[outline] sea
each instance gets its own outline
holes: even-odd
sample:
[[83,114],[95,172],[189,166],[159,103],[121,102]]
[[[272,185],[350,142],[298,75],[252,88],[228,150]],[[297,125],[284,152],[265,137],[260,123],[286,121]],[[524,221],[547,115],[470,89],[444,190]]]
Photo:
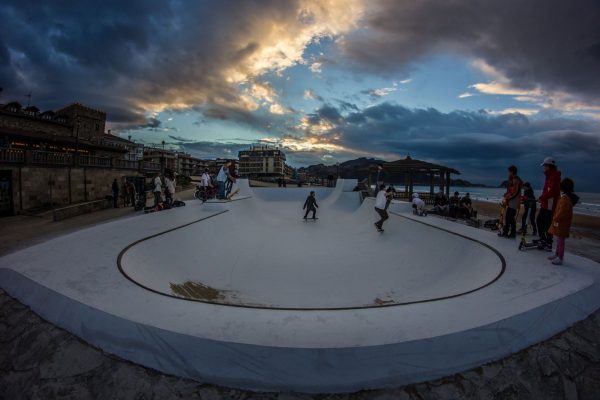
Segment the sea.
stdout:
[[[496,203],[500,202],[506,189],[502,188],[472,187],[455,187],[451,186],[450,191],[452,193],[458,191],[462,197],[465,193],[470,193],[471,198],[482,201]],[[600,193],[575,192],[580,198],[578,203],[574,208],[574,213],[600,217]],[[430,188],[429,186],[414,186],[414,191],[419,192],[429,192]],[[537,198],[540,195],[541,189],[534,189]],[[404,190],[404,184],[394,186],[400,190]],[[436,192],[438,189],[436,186]]]

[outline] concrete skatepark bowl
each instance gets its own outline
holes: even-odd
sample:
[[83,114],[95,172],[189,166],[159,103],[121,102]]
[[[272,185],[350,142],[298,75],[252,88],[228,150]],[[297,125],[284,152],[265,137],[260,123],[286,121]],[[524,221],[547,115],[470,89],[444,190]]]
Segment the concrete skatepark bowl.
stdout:
[[[236,201],[204,203],[191,200],[186,207],[107,223],[66,235],[0,258],[0,286],[41,316],[107,352],[166,373],[210,383],[253,390],[314,392],[345,392],[402,385],[452,374],[508,355],[560,332],[600,308],[600,272],[593,261],[568,254],[566,267],[549,266],[542,252],[517,252],[514,242],[503,240],[491,233],[436,218],[413,217],[408,203],[391,203],[391,216],[382,235],[373,228],[375,216],[372,198],[361,202],[353,180],[339,180],[336,188],[249,188],[246,180],[239,180]],[[310,190],[316,190],[319,220],[303,222],[301,206]]]

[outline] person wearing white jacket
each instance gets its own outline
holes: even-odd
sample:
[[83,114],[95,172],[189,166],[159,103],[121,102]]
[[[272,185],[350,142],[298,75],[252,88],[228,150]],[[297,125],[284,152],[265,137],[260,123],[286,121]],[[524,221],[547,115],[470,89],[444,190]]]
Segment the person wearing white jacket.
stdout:
[[375,210],[378,214],[380,216],[380,220],[374,223],[374,224],[379,232],[383,232],[383,224],[389,217],[387,210],[388,202],[391,199],[393,190],[391,187],[384,191],[385,185],[379,185],[379,190],[376,197],[375,204]]
[[156,173],[155,177],[153,181],[153,187],[154,185],[153,192],[155,201],[154,206],[155,208],[160,203],[161,199],[162,184],[159,173]]
[[425,215],[425,202],[420,198],[418,193],[413,193],[412,208],[413,206],[414,212],[415,214],[421,216]]
[[170,177],[169,175],[165,176],[164,181],[165,179],[165,197],[166,201],[169,206],[172,205],[175,192],[175,180],[173,175],[171,173]]

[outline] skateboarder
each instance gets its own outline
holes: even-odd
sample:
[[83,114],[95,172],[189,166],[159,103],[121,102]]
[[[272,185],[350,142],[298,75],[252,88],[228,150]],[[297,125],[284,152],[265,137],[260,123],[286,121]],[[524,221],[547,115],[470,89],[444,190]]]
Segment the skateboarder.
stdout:
[[315,192],[311,191],[304,204],[303,209],[306,209],[306,212],[303,218],[305,220],[307,220],[308,213],[312,211],[312,219],[316,221],[316,208],[318,208],[318,204],[316,202],[315,196]]
[[375,202],[375,210],[378,214],[380,216],[380,220],[374,223],[374,224],[379,232],[383,232],[383,224],[389,217],[387,210],[388,205],[391,200],[393,190],[391,187],[384,191],[385,185],[381,184],[379,188]]

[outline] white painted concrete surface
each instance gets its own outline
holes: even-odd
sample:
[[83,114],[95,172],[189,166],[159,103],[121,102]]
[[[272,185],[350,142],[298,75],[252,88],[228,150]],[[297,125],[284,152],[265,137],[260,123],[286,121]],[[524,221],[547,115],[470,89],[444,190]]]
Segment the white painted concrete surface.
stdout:
[[[515,242],[498,238],[492,233],[438,219],[413,217],[404,203],[391,206],[402,215],[392,215],[381,236],[372,225],[376,218],[369,199],[360,206],[357,193],[348,192],[355,182],[341,182],[337,188],[318,191],[319,221],[303,223],[301,207],[310,188],[251,189],[241,181],[240,200],[222,203],[189,202],[186,207],[112,222],[79,231],[0,258],[0,286],[45,318],[112,354],[169,373],[211,383],[251,389],[333,392],[396,386],[451,374],[512,353],[556,334],[600,307],[600,271],[597,263],[568,253],[565,267],[549,266],[544,252],[517,252]],[[169,283],[194,280],[227,292],[220,305],[170,297]],[[116,266],[120,252],[123,270],[135,283],[125,277]],[[131,243],[159,234],[126,249]],[[425,301],[448,296],[457,296],[443,300]],[[188,224],[165,234],[159,233]],[[502,257],[507,265],[502,273]]]

